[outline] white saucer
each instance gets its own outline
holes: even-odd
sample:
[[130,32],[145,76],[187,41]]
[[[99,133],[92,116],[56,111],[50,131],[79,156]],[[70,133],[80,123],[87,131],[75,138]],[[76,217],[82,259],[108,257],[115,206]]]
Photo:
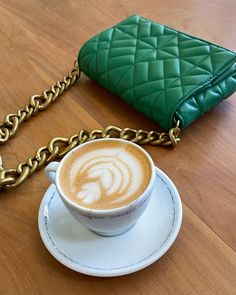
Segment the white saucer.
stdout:
[[155,184],[150,202],[147,209],[134,226],[127,232],[122,235],[114,237],[102,237],[90,231],[73,218],[64,206],[57,193],[54,185],[51,185],[45,194],[40,206],[38,219],[40,235],[45,245],[51,254],[62,264],[75,271],[89,275],[95,276],[106,277],[119,276],[135,272],[150,265],[164,255],[174,242],[180,229],[182,218],[182,204],[177,190],[172,182],[160,169],[156,168],[156,177]]

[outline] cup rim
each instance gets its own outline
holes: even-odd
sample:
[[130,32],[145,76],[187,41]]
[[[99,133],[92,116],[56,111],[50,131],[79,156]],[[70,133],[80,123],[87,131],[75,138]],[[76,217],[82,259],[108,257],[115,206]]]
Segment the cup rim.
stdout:
[[148,198],[147,192],[152,186],[154,182],[155,176],[155,166],[153,161],[150,155],[143,148],[136,144],[130,141],[118,138],[101,138],[94,141],[121,141],[125,142],[134,146],[138,149],[143,153],[144,153],[148,160],[151,168],[151,176],[147,186],[141,195],[137,198],[128,204],[123,206],[111,209],[94,209],[83,207],[69,199],[65,194],[61,188],[59,181],[59,177],[60,171],[64,163],[68,157],[77,150],[86,145],[92,144],[94,142],[92,141],[87,142],[74,148],[67,154],[65,156],[60,162],[56,172],[56,176],[55,180],[57,189],[60,195],[66,203],[67,203],[72,207],[80,211],[83,215],[104,216],[117,215],[121,215],[129,211],[133,210],[133,207],[136,207],[136,204],[139,204],[141,200]]

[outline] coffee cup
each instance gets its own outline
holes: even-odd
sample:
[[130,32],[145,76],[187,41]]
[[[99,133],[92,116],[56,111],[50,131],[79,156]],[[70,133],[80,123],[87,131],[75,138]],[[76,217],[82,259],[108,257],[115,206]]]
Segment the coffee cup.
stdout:
[[45,169],[45,173],[48,178],[56,187],[58,194],[65,206],[72,215],[87,228],[100,235],[107,236],[113,236],[118,235],[127,231],[134,225],[146,209],[151,197],[155,175],[155,169],[153,161],[147,152],[138,145],[131,142],[120,139],[105,138],[85,143],[73,149],[63,158],[61,162],[51,162]]

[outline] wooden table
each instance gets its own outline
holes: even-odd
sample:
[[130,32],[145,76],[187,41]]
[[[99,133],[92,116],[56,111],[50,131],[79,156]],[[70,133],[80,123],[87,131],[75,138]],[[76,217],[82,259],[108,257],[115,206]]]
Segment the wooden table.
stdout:
[[[40,239],[37,222],[37,214],[42,197],[50,184],[41,170],[15,191],[2,192],[0,200],[0,294],[136,294],[236,294],[236,230],[236,208],[235,204],[236,184],[236,94],[183,131],[181,136],[182,140],[176,149],[169,149],[154,147],[145,147],[159,167],[165,171],[175,183],[182,197],[184,214],[182,228],[175,243],[167,254],[148,268],[127,276],[115,278],[94,278],[74,272],[62,265],[51,256]],[[88,38],[128,16],[135,13],[175,28],[236,50],[236,2],[232,0],[203,0],[115,1],[106,0],[100,1],[32,1],[2,0],[0,4],[0,66],[1,70],[0,87],[0,114],[2,122],[5,114],[12,113],[27,102],[30,95],[38,93],[47,88],[55,81],[62,78],[73,63],[80,47]],[[15,167],[18,162],[26,160],[39,146],[47,144],[51,137],[72,135],[80,128],[100,128],[110,124],[147,129],[156,128],[155,124],[83,75],[80,81],[60,98],[58,102],[23,125],[15,137],[6,144],[1,146],[0,152],[4,160],[4,167]]]

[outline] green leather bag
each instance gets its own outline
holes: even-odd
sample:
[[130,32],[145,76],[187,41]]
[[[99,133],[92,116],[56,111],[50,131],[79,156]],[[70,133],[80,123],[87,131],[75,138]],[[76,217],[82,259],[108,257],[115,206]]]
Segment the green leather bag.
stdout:
[[180,128],[184,128],[231,94],[236,90],[236,53],[222,47],[159,24],[134,14],[113,27],[108,29],[93,37],[82,46],[78,56],[78,61],[81,71],[113,93],[118,95],[136,109],[159,124],[165,131],[172,128],[175,120],[180,120]]

